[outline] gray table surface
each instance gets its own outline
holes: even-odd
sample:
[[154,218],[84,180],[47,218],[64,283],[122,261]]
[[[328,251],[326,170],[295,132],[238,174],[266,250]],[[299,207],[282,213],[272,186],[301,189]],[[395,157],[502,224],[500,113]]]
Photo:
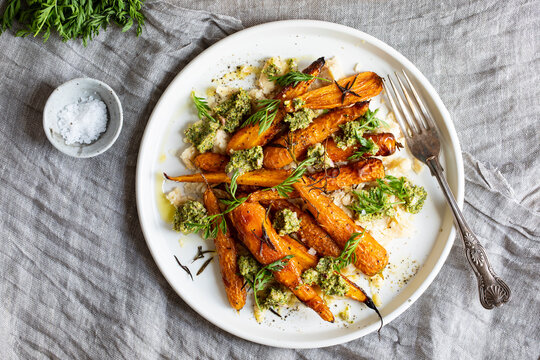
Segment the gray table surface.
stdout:
[[[17,39],[10,32],[0,36],[0,71],[3,77],[0,96],[0,359],[37,358],[151,359],[155,358],[310,359],[344,358],[537,359],[540,355],[540,327],[537,315],[540,308],[540,115],[540,40],[540,3],[536,1],[369,1],[172,1],[168,3],[149,0],[147,6],[148,27],[140,40],[109,29],[86,48],[75,42],[64,44],[53,38],[44,46],[39,39]],[[476,282],[463,255],[463,246],[457,240],[447,261],[434,282],[413,306],[382,330],[380,340],[375,333],[346,344],[321,349],[291,350],[265,347],[236,338],[203,320],[172,291],[150,256],[139,227],[134,198],[134,176],[138,146],[151,109],[174,75],[195,55],[214,42],[245,27],[269,21],[293,18],[319,19],[352,26],[385,41],[409,58],[431,81],[452,115],[463,150],[466,180],[464,213],[483,243],[498,274],[508,282],[513,292],[512,301],[500,309],[484,310],[477,300]],[[94,159],[78,160],[61,155],[46,141],[41,124],[41,111],[49,93],[64,81],[81,75],[103,79],[119,93],[127,117],[122,135],[110,151]]]

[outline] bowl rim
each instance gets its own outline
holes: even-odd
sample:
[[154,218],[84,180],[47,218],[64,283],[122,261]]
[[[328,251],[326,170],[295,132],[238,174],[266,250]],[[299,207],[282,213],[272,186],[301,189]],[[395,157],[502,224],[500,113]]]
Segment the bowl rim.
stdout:
[[[42,118],[43,129],[47,138],[54,148],[69,156],[77,158],[88,158],[97,156],[105,152],[115,143],[121,132],[123,125],[123,110],[121,102],[115,91],[109,85],[102,81],[91,77],[79,77],[67,81],[56,87],[50,94],[43,109]],[[58,145],[58,141],[51,136],[47,122],[51,120],[47,118],[48,109],[51,105],[52,101],[51,99],[62,89],[77,82],[84,82],[82,81],[93,83],[104,88],[111,96],[118,109],[119,114],[118,119],[118,124],[110,141],[106,143],[101,147],[94,151],[82,154],[73,154],[66,151]],[[110,124],[110,111],[108,110],[109,117],[108,122]],[[105,133],[111,128],[108,126],[104,133]],[[86,146],[91,144],[83,144],[82,147]]]

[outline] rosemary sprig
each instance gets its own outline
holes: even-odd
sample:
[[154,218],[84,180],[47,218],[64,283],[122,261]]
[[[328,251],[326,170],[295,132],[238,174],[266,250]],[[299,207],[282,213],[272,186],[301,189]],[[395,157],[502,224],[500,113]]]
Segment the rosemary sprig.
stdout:
[[266,230],[265,225],[272,205],[271,203],[266,212],[265,217],[262,223],[261,228],[261,236],[258,236],[252,228],[252,234],[261,241],[259,250],[259,254],[263,255],[262,254],[263,246],[263,242],[273,250],[277,250],[276,249],[269,236]]
[[191,277],[192,281],[194,280],[191,272],[188,267],[182,264],[181,263],[178,258],[177,258],[175,254],[174,257],[179,266]]
[[282,258],[267,265],[260,269],[255,276],[252,281],[246,279],[252,289],[253,289],[255,301],[258,308],[260,309],[260,305],[258,299],[257,293],[265,289],[266,285],[273,280],[273,272],[282,270],[287,264],[294,255],[287,255]]
[[212,121],[214,122],[218,122],[215,118],[210,115],[211,110],[207,103],[207,102],[204,98],[195,96],[195,91],[192,91],[191,94],[192,99],[197,109],[199,119],[207,118],[207,119]]
[[260,108],[253,114],[243,123],[242,127],[252,124],[259,124],[259,135],[263,133],[270,128],[276,116],[279,106],[281,102],[279,99],[264,99],[262,100],[258,100],[257,102]]
[[314,157],[307,158],[298,164],[298,165],[288,178],[281,183],[269,189],[275,189],[281,196],[286,197],[293,191],[292,185],[299,181],[303,176],[307,169],[307,167],[314,165],[316,160]]
[[273,75],[268,76],[268,80],[274,81],[278,84],[283,87],[293,83],[293,86],[297,86],[299,82],[314,80],[312,79],[317,79],[329,82],[331,82],[331,80],[307,74],[297,71],[291,71],[286,74],[279,76],[271,76]]
[[339,257],[335,258],[334,267],[335,271],[340,272],[344,268],[350,264],[356,262],[356,256],[355,251],[359,243],[363,238],[365,231],[364,229],[361,233],[353,233],[346,243],[342,252]]
[[199,259],[200,259],[204,258],[204,254],[208,253],[212,253],[216,251],[214,250],[204,250],[203,251],[202,246],[198,246],[196,255],[195,256],[192,261],[192,263]]
[[280,318],[282,318],[282,316],[275,310],[271,307],[269,309],[270,313],[271,312]]
[[196,274],[196,276],[198,276],[204,271],[211,261],[213,261],[214,257],[213,255],[212,257],[211,257],[205,261]]
[[344,87],[340,85],[339,84],[338,82],[334,80],[335,85],[336,85],[341,92],[342,94],[341,101],[343,105],[346,96],[350,94],[355,96],[360,97],[357,93],[351,90],[356,80],[358,75],[357,74],[352,81],[347,83]]

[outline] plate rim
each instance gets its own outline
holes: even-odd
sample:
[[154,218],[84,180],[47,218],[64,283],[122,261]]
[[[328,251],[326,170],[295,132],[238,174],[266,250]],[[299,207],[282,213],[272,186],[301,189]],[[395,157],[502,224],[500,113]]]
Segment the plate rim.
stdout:
[[[141,201],[143,189],[141,189],[142,165],[143,150],[148,146],[150,125],[158,120],[154,116],[174,84],[183,73],[189,71],[197,62],[201,58],[213,49],[227,42],[233,42],[236,38],[275,27],[288,26],[334,30],[353,36],[361,40],[365,40],[384,51],[399,62],[405,64],[430,95],[441,114],[446,126],[454,155],[457,175],[457,192],[455,196],[459,207],[463,208],[464,194],[464,169],[461,148],[455,127],[449,112],[435,89],[428,80],[412,62],[391,46],[369,34],[351,27],[326,21],[303,19],[296,20],[283,20],[264,23],[241,30],[218,41],[210,46],[195,57],[173,78],[156,103],[147,121],[140,144],[137,159],[135,182],[136,203],[139,222],[146,243],[154,261],[163,276],[178,296],[200,316],[214,325],[227,332],[238,337],[252,342],[274,347],[303,349],[308,348],[321,348],[345,343],[360,338],[373,332],[379,327],[376,323],[345,335],[328,339],[324,341],[319,341],[315,344],[309,341],[289,341],[282,339],[276,340],[243,333],[236,330],[197,310],[191,300],[187,297],[183,296],[166,274],[164,267],[158,260],[157,250],[153,246],[148,231],[145,227],[142,215],[143,209]],[[391,312],[383,317],[386,325],[395,319],[411,306],[425,291],[439,273],[449,254],[454,242],[456,233],[454,223],[452,227],[440,256],[436,261],[432,270],[408,299]]]

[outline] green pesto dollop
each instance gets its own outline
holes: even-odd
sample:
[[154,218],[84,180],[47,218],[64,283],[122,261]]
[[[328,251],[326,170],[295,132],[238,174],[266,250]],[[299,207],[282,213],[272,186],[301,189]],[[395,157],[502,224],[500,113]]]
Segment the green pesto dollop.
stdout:
[[[360,142],[362,146],[365,146],[362,135],[366,132],[374,131],[381,126],[381,120],[377,119],[375,116],[378,111],[378,109],[373,112],[369,110],[361,117],[353,121],[348,122],[339,126],[341,130],[334,138],[337,146],[342,149],[345,149]],[[376,144],[371,139],[371,147]]]
[[316,269],[311,268],[309,269],[308,269],[302,273],[302,279],[304,283],[309,285],[318,284],[319,282],[319,274]]
[[276,308],[280,306],[288,303],[290,297],[290,293],[286,290],[281,287],[271,287],[261,305],[262,309]]
[[189,127],[184,133],[186,137],[187,141],[194,145],[197,150],[202,153],[211,150],[213,147],[215,137],[220,126],[218,123],[205,119],[196,122]]
[[405,192],[404,201],[406,202],[402,205],[407,212],[414,214],[418,213],[423,207],[425,200],[427,197],[427,193],[424,188],[420,186],[414,185],[407,179],[403,182],[403,188]]
[[318,284],[325,295],[336,296],[344,296],[349,290],[349,285],[340,274],[335,271],[336,258],[327,256],[320,259],[317,265],[314,269],[307,269],[302,275],[303,281],[308,284]]
[[216,115],[218,115],[224,122],[223,129],[228,132],[234,132],[241,122],[244,116],[250,113],[251,109],[251,101],[249,96],[245,90],[241,89],[239,91],[231,95],[228,100],[225,101],[213,109]]
[[402,177],[398,178],[391,176],[386,176],[385,179],[381,179],[377,180],[377,185],[361,190],[352,192],[356,196],[356,200],[348,207],[356,213],[358,220],[365,221],[370,221],[386,217],[391,217],[395,216],[396,210],[400,205],[406,211],[413,214],[418,213],[422,208],[427,197],[427,193],[423,187],[412,184],[409,179]]
[[312,110],[307,108],[303,108],[293,113],[289,113],[285,116],[284,121],[288,123],[291,131],[293,131],[306,128],[312,121],[315,116],[315,112]]
[[263,148],[260,146],[256,146],[249,149],[243,150],[233,151],[230,157],[229,163],[226,166],[225,171],[228,173],[233,173],[238,170],[240,174],[251,171],[261,169],[263,165]]
[[274,218],[273,225],[276,231],[282,236],[288,234],[295,232],[299,230],[301,221],[298,217],[296,213],[289,209],[283,209],[276,213]]
[[291,100],[285,100],[284,102],[284,106],[287,108],[292,108],[294,112],[295,111],[298,111],[302,109],[305,104],[305,101],[300,98],[295,98]]
[[187,234],[192,233],[194,230],[191,224],[196,223],[200,224],[204,222],[207,215],[207,212],[203,204],[197,201],[190,200],[184,203],[177,207],[173,220],[173,229],[182,233]]
[[[336,144],[339,148],[344,149],[350,146],[358,144],[359,145],[355,151],[355,155],[358,154],[357,156],[372,156],[376,155],[379,151],[379,146],[372,139],[363,137],[363,134],[359,136],[353,135],[356,130],[348,131],[350,130],[344,130],[340,136],[339,134]],[[355,123],[354,121],[351,123]]]
[[250,282],[253,282],[255,277],[257,273],[261,268],[260,264],[251,256],[247,255],[243,255],[238,257],[238,266],[241,277],[242,276]]
[[331,160],[326,153],[325,147],[320,143],[318,143],[309,147],[307,153],[307,158],[314,158],[315,160],[313,167],[318,169],[323,168],[327,168],[332,166]]
[[346,149],[348,147],[355,145],[358,141],[358,137],[362,136],[363,132],[361,128],[361,121],[351,121],[344,124],[340,125],[341,132],[335,136],[335,142],[337,146],[342,149]]
[[367,139],[362,137],[360,140],[361,147],[358,149],[364,152],[364,154],[366,154],[372,156],[376,155],[378,153],[380,149],[378,145],[370,138]]
[[294,110],[294,111],[298,111],[301,109],[302,109],[306,102],[303,100],[299,98],[294,98],[292,101],[292,106]]
[[391,217],[395,215],[394,203],[392,202],[388,193],[383,190],[380,186],[377,186],[372,188],[353,192],[357,199],[350,208],[356,212],[357,219],[361,221],[371,221],[385,217]]
[[276,63],[274,58],[269,58],[271,59],[268,59],[265,66],[262,71],[269,79],[272,76],[276,76],[281,73],[281,69]]

